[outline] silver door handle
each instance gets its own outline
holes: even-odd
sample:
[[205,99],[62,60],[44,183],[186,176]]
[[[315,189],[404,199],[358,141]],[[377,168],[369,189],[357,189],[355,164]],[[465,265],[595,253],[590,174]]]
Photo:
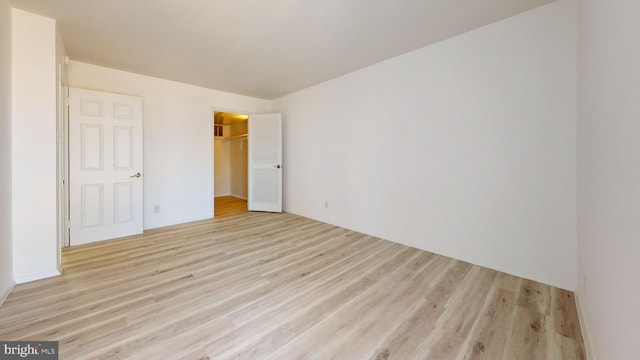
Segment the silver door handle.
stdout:
[[143,175],[139,172],[137,172],[137,173],[131,176],[128,177],[130,178],[138,178],[142,176]]

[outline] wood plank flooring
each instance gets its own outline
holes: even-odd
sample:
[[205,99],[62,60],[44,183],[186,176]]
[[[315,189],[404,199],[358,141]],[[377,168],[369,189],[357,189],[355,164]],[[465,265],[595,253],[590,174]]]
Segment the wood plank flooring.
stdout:
[[247,201],[233,196],[223,196],[214,198],[214,212],[215,216],[234,214],[248,211],[247,205]]
[[350,359],[585,359],[573,293],[294,215],[246,212],[147,232],[143,235],[66,249],[63,253],[64,275],[17,286],[0,309],[0,340],[59,340],[61,359]]

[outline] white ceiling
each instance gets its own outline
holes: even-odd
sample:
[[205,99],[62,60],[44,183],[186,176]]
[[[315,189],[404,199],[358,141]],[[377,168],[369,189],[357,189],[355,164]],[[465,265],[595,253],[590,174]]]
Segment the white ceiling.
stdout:
[[549,0],[25,0],[12,0],[12,6],[58,20],[68,54],[75,60],[225,91],[268,99],[275,98],[316,84],[398,55],[462,33],[553,1]]

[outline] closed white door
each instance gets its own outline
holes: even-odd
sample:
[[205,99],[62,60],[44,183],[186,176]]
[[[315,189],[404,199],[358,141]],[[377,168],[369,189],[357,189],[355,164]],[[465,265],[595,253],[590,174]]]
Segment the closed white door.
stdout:
[[69,134],[70,210],[70,245],[77,245],[143,233],[143,181],[142,177],[143,161],[143,107],[142,98],[81,89],[69,88]]
[[282,121],[281,114],[250,114],[248,120],[248,210],[253,211],[282,212]]

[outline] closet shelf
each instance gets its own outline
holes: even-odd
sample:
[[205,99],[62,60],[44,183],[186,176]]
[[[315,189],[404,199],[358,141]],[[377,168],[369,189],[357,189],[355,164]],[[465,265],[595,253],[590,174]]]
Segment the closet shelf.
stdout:
[[241,139],[249,137],[245,134],[243,135],[239,135],[227,137],[221,136],[214,136],[214,140],[223,141],[227,141],[237,139]]

